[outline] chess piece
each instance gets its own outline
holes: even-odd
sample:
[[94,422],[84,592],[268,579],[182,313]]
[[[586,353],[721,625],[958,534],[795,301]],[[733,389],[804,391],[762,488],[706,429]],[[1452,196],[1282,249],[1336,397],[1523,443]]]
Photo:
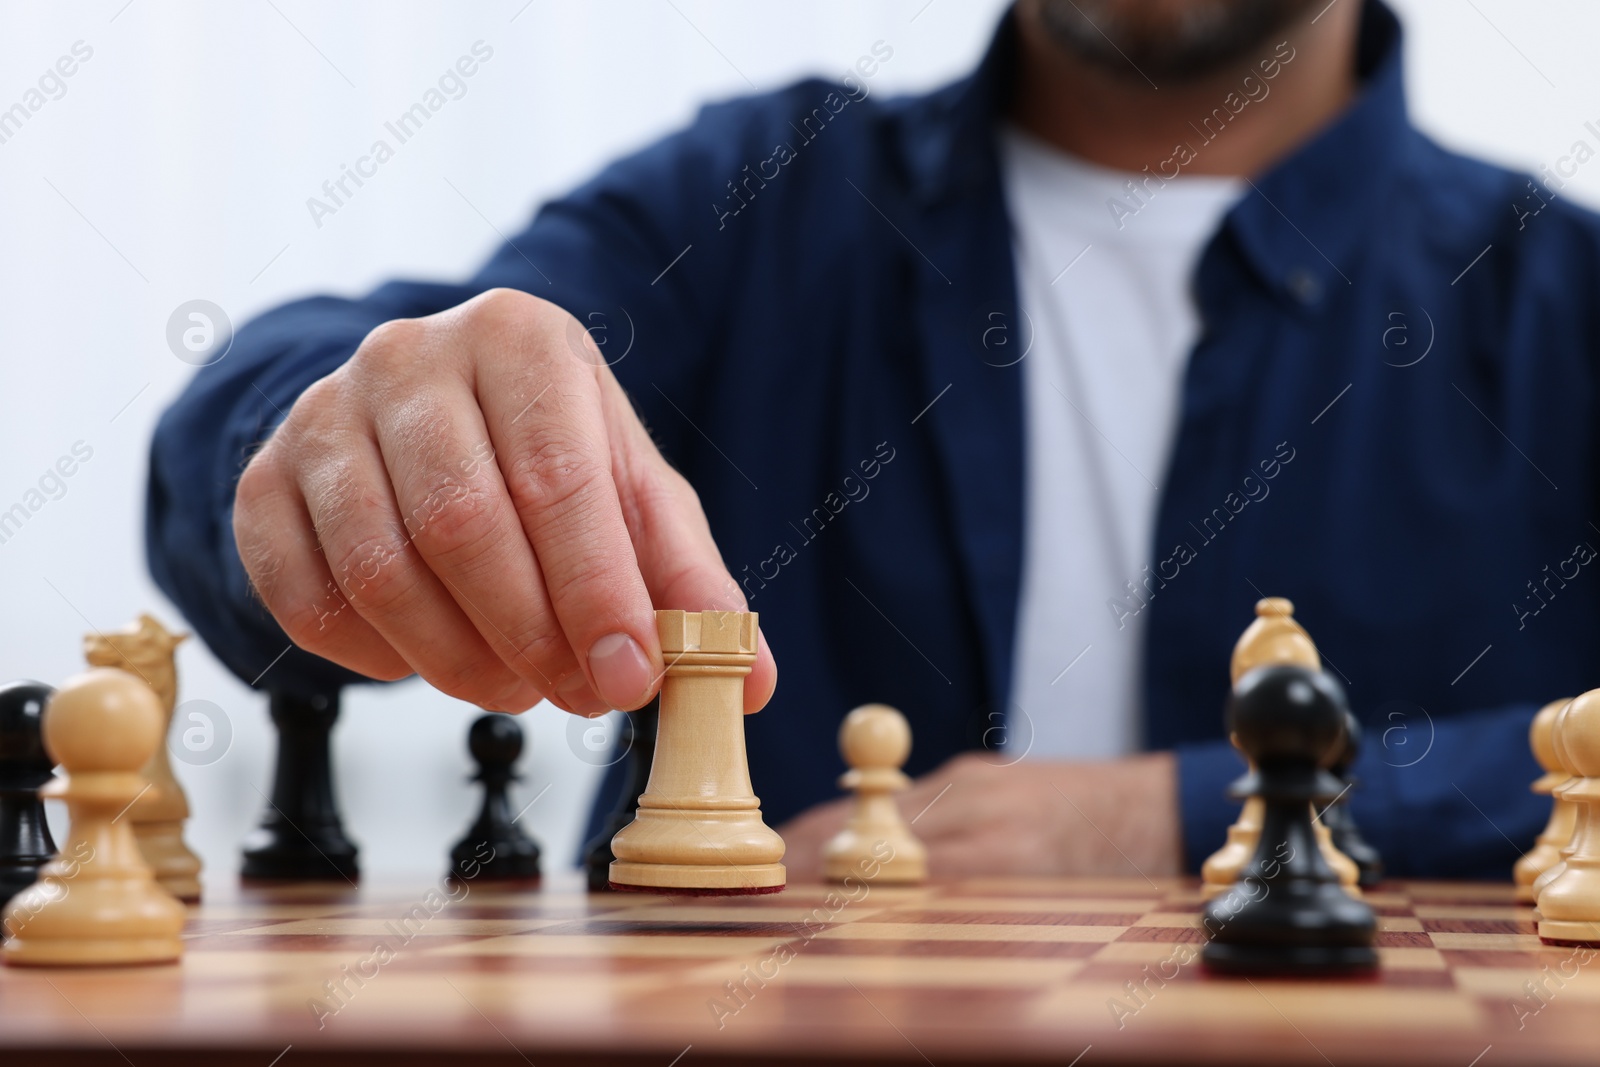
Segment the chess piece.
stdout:
[[512,767],[523,749],[523,731],[514,717],[503,713],[486,713],[475,720],[469,730],[469,750],[479,769],[473,780],[483,784],[483,802],[477,819],[452,850],[450,877],[468,880],[503,881],[534,881],[540,877],[540,848],[517,824],[510,811],[508,793],[510,784],[517,779]]
[[1236,686],[1245,675],[1257,667],[1265,665],[1295,664],[1314,671],[1322,670],[1321,658],[1309,635],[1293,616],[1294,604],[1286,598],[1268,597],[1259,600],[1255,606],[1256,617],[1236,642],[1230,665],[1230,682]]
[[1204,862],[1201,869],[1202,893],[1208,899],[1221,895],[1233,887],[1242,871],[1252,858],[1259,838],[1263,815],[1263,806],[1258,797],[1250,797],[1245,800],[1238,819],[1228,828],[1226,842]]
[[[1235,686],[1251,669],[1270,664],[1298,665],[1317,672],[1322,669],[1321,658],[1307,632],[1293,617],[1294,604],[1286,598],[1270,597],[1260,599],[1255,606],[1256,617],[1237,640],[1230,663],[1230,680]],[[1202,892],[1208,899],[1229,891],[1254,852],[1263,817],[1261,805],[1252,798],[1245,801],[1239,817],[1228,831],[1226,843],[1202,864]],[[1327,830],[1317,823],[1314,832],[1326,858],[1340,876],[1341,884],[1358,896],[1360,872],[1356,864],[1336,849]]]
[[[1361,896],[1360,879],[1361,874],[1359,866],[1335,846],[1330,829],[1322,820],[1318,819],[1313,822],[1313,831],[1319,848],[1328,864],[1334,871],[1342,887],[1353,896]],[[1317,813],[1313,807],[1313,817]]]
[[1582,805],[1575,805],[1576,809],[1574,816],[1572,837],[1559,851],[1559,858],[1552,866],[1537,876],[1531,887],[1532,894],[1535,904],[1533,916],[1535,922],[1541,917],[1537,907],[1538,898],[1548,884],[1565,872],[1568,860],[1574,852],[1574,845],[1585,829],[1588,819],[1588,809]]
[[118,669],[101,667],[72,678],[48,701],[43,718],[43,739],[50,756],[62,765],[66,775],[45,785],[41,795],[66,801],[70,818],[69,837],[59,854],[42,868],[38,882],[11,901],[4,919],[11,936],[3,948],[5,961],[12,964],[89,965],[168,962],[180,957],[184,907],[157,883],[140,850],[131,819],[121,817],[151,785],[138,773],[162,744],[165,715],[159,697],[137,677]]
[[1556,796],[1583,807],[1564,867],[1538,892],[1538,933],[1543,942],[1559,944],[1600,945],[1600,690],[1591,690],[1569,702],[1557,714],[1551,736],[1559,760],[1573,776],[1556,790]]
[[[1589,815],[1587,806],[1569,801],[1556,792],[1555,801],[1569,804],[1573,809],[1571,833],[1564,844],[1559,847],[1557,861],[1536,877],[1531,887],[1534,904],[1546,886],[1566,870],[1568,860],[1573,853],[1575,842],[1583,834]],[[1552,721],[1550,754],[1553,758],[1556,771],[1565,776],[1563,784],[1568,784],[1572,776],[1572,768],[1566,763],[1564,751],[1555,743],[1555,722],[1559,721],[1561,712],[1565,707],[1564,703]],[[1540,918],[1536,905],[1534,913],[1535,922]]]
[[241,876],[249,880],[337,881],[352,882],[359,877],[358,850],[345,834],[335,798],[330,751],[331,731],[340,711],[338,695],[305,697],[275,691],[270,697],[270,715],[280,737],[271,797],[261,824],[244,842]]
[[1348,795],[1358,784],[1350,772],[1360,752],[1361,730],[1358,720],[1351,714],[1347,716],[1345,736],[1338,755],[1328,769],[1340,781],[1343,788],[1342,795],[1321,809],[1320,821],[1329,833],[1335,855],[1347,858],[1358,869],[1358,886],[1369,889],[1382,880],[1383,862],[1378,852],[1362,835],[1348,806]]
[[45,753],[40,718],[53,689],[38,682],[18,681],[0,688],[0,908],[36,881],[41,867],[55,855],[56,849],[47,825],[44,808],[37,791],[53,778],[53,760]]
[[176,701],[175,647],[190,635],[169,633],[154,617],[143,613],[137,621],[119,630],[91,634],[84,639],[85,658],[89,666],[120,668],[139,677],[155,692],[164,709],[162,741],[141,774],[153,785],[134,805],[128,815],[142,851],[162,887],[183,901],[199,901],[201,861],[183,841],[183,827],[190,814],[187,798],[171,767],[166,742]]
[[[891,795],[908,787],[911,781],[900,769],[909,755],[912,741],[909,724],[898,710],[883,704],[869,704],[854,709],[843,720],[839,734],[840,751],[850,769],[840,778],[840,786],[855,792],[855,803],[845,827],[826,844],[824,851],[824,876],[831,881],[843,881],[847,876],[884,884],[914,884],[927,880],[927,851],[903,819]],[[876,870],[870,878],[863,872]]]
[[1346,710],[1342,689],[1328,675],[1299,666],[1266,666],[1251,671],[1240,680],[1229,703],[1230,729],[1255,768],[1235,785],[1263,800],[1263,823],[1256,850],[1234,890],[1207,903],[1202,924],[1208,938],[1201,960],[1213,970],[1240,973],[1323,974],[1367,971],[1376,967],[1376,920],[1371,907],[1347,894],[1315,841],[1311,803],[1331,800],[1343,786],[1325,770],[1338,753],[1344,731]]
[[764,823],[750,781],[744,740],[743,683],[756,659],[759,635],[756,613],[668,610],[655,612],[666,670],[661,692],[657,742],[647,789],[640,797],[636,818],[612,839],[611,887],[695,894],[771,893],[781,891],[786,881],[782,838]]
[[640,796],[646,789],[655,747],[659,701],[654,699],[650,704],[623,717],[619,742],[627,764],[617,805],[585,848],[584,859],[588,888],[592,892],[607,892],[610,887],[610,864],[616,858],[611,849],[611,843],[616,834],[633,821]]
[[[1514,869],[1517,902],[1530,904],[1538,899],[1533,885],[1539,877],[1562,860],[1562,850],[1571,842],[1576,821],[1577,807],[1573,802],[1553,795],[1551,812],[1546,827],[1539,835],[1534,846],[1516,862]],[[1538,795],[1551,795],[1572,777],[1560,764],[1555,752],[1553,740],[1554,722],[1570,699],[1561,699],[1547,704],[1538,711],[1530,726],[1530,747],[1544,774],[1531,785],[1531,790]]]

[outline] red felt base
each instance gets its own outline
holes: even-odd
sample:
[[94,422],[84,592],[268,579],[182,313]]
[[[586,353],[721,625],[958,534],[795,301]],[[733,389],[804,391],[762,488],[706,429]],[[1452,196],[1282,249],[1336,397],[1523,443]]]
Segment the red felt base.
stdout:
[[612,881],[607,883],[610,889],[616,891],[648,893],[662,895],[705,896],[760,895],[779,893],[783,891],[786,886],[718,888],[673,888],[630,885]]
[[1553,947],[1562,948],[1577,948],[1600,949],[1600,941],[1584,940],[1558,940],[1545,937],[1541,935],[1540,940],[1542,944]]

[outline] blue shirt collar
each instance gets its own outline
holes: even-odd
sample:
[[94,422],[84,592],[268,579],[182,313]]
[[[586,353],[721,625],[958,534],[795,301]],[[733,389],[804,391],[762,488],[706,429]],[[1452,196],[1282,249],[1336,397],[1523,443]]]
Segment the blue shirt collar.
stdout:
[[[1252,189],[1230,213],[1224,224],[1263,286],[1287,302],[1309,310],[1319,307],[1334,286],[1347,286],[1360,239],[1380,211],[1389,184],[1399,172],[1412,131],[1404,102],[1401,24],[1381,0],[1365,0],[1356,58],[1361,87],[1356,99],[1334,121],[1266,173],[1252,179]],[[975,73],[906,107],[901,144],[911,191],[916,200],[928,206],[962,193],[998,188],[997,126],[1010,94],[1017,55],[1013,13],[1007,12]]]
[[1362,87],[1353,103],[1324,129],[1252,183],[1253,188],[1230,213],[1226,223],[1247,261],[1267,288],[1292,303],[1312,310],[1336,287],[1349,287],[1361,240],[1385,213],[1382,209],[1391,186],[1402,167],[1413,132],[1407,114],[1404,95],[1400,23],[1391,11],[1376,0],[1368,0],[1363,12],[1357,50],[1357,65]]

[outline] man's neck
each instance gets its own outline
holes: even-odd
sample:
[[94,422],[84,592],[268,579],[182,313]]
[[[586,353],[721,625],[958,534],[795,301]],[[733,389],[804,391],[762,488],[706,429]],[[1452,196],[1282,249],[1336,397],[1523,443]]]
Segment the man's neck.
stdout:
[[1184,144],[1191,152],[1175,161],[1183,173],[1237,176],[1257,175],[1310,138],[1348,105],[1357,89],[1354,55],[1361,6],[1358,0],[1346,0],[1284,28],[1254,54],[1225,70],[1198,80],[1154,86],[1132,68],[1113,74],[1085,64],[1052,42],[1032,5],[1024,2],[1016,9],[1021,61],[1011,109],[1011,118],[1033,135],[1101,166],[1130,171],[1172,169],[1174,156]]

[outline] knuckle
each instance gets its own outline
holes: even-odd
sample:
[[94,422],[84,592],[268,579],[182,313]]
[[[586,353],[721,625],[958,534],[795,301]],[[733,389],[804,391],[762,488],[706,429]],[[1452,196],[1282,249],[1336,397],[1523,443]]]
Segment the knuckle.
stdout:
[[365,336],[352,359],[364,365],[372,364],[389,365],[400,359],[410,356],[420,345],[427,328],[419,319],[393,319],[380,324]]
[[564,634],[552,620],[542,619],[524,630],[508,633],[506,637],[519,663],[532,666],[538,675],[542,686],[552,687],[571,671],[569,667],[577,664]]
[[432,353],[428,351],[431,328],[423,319],[396,319],[380,324],[368,334],[346,364],[322,381],[339,388],[340,399],[350,405],[363,405],[369,410],[394,406],[413,395],[417,382],[437,377],[442,367],[450,366],[448,352]]
[[603,365],[596,350],[593,358],[571,359],[572,354],[583,354],[583,344],[593,348],[592,340],[577,319],[562,307],[529,293],[510,289],[495,289],[482,294],[459,308],[460,322],[464,330],[478,340],[490,342],[496,349],[515,352],[519,366],[538,368],[569,383],[585,381],[597,389],[599,380],[594,369]]
[[578,435],[546,432],[540,434],[511,461],[507,475],[508,488],[520,506],[537,512],[560,509],[597,490],[606,476],[598,445]]
[[626,585],[620,581],[613,562],[600,551],[583,552],[558,574],[545,576],[554,604],[578,608],[598,633],[605,633],[622,628],[625,622],[623,607],[628,603]]
[[292,465],[302,456],[320,454],[340,427],[350,424],[349,398],[346,386],[347,376],[342,369],[311,384],[296,399],[282,423],[257,458],[282,452],[273,459]]
[[702,512],[702,504],[700,496],[689,480],[672,467],[667,466],[665,476],[668,491],[672,497],[680,506],[691,509],[696,513]]
[[344,597],[363,614],[388,615],[400,610],[416,585],[415,570],[406,557],[406,541],[389,533],[357,538],[334,559],[329,560],[337,584]]
[[699,495],[690,482],[677,471],[663,461],[651,477],[644,479],[638,488],[648,505],[660,512],[669,512],[695,514],[701,514],[701,503]]
[[503,495],[498,488],[454,480],[446,480],[435,484],[425,497],[404,517],[407,531],[414,545],[423,556],[449,566],[469,566],[496,545],[496,536],[502,529]]
[[336,371],[312,383],[297,398],[293,408],[299,410],[301,418],[329,413],[342,401],[342,388],[343,376]]
[[346,457],[335,455],[326,458],[315,467],[303,471],[303,487],[309,500],[316,499],[311,511],[312,523],[324,541],[331,539],[337,540],[347,526],[359,517],[371,514],[384,507],[385,501],[359,472],[355,463]]
[[643,521],[690,521],[698,525],[704,522],[703,512],[700,497],[689,481],[676,471],[663,463],[654,476],[645,479],[637,485],[638,505]]
[[560,312],[556,305],[526,292],[503,287],[488,290],[463,305],[463,315],[473,326],[496,332],[525,330],[531,326],[536,327],[550,318],[554,312]]

